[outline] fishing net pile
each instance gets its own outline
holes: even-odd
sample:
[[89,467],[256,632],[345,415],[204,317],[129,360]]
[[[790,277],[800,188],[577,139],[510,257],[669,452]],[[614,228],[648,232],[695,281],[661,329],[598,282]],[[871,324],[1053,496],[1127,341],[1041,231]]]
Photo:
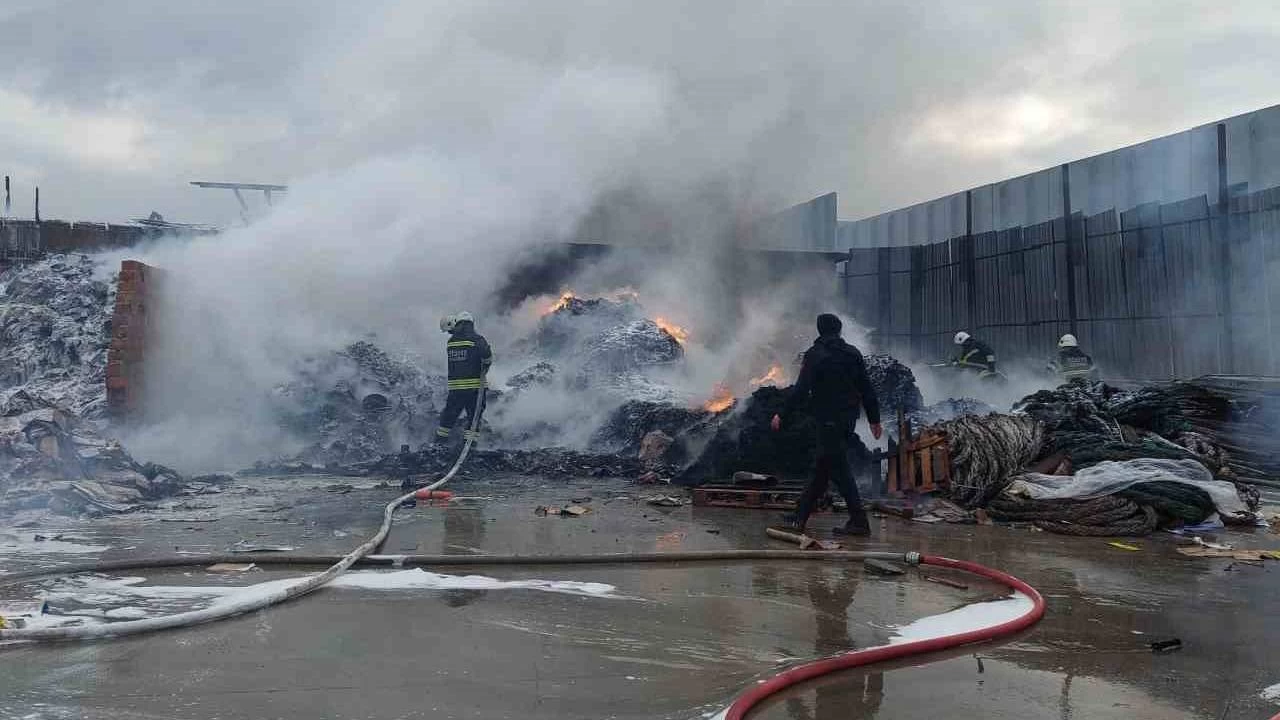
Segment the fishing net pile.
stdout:
[[[1229,391],[1205,381],[1179,382],[1127,391],[1101,383],[1078,381],[1028,396],[1016,405],[1013,413],[963,417],[931,426],[946,433],[952,457],[951,499],[969,508],[985,508],[994,519],[1030,523],[1048,531],[1077,535],[1144,535],[1156,529],[1199,525],[1203,523],[1250,524],[1255,523],[1260,494],[1250,482],[1271,482],[1275,478],[1264,451],[1272,441],[1264,423],[1272,422],[1270,399],[1256,392]],[[1259,448],[1241,457],[1231,438],[1247,431],[1258,435]]]

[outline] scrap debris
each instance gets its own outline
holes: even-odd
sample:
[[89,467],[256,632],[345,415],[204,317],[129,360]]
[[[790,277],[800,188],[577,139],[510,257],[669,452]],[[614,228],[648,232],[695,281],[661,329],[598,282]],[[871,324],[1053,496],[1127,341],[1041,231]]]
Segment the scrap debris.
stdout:
[[665,507],[681,507],[686,504],[685,500],[676,496],[666,495],[659,495],[657,496],[652,496],[646,499],[646,503],[652,506]]
[[1280,550],[1264,550],[1226,549],[1192,545],[1176,548],[1179,554],[1190,557],[1203,558],[1227,558],[1239,561],[1249,561],[1280,560]]
[[541,516],[579,517],[588,513],[592,510],[589,507],[575,504],[571,504],[562,507],[556,506],[538,506],[535,510],[535,515]]
[[824,550],[837,550],[842,548],[842,543],[817,539],[796,531],[784,528],[770,527],[765,530],[769,537],[797,545],[803,550],[811,549]]

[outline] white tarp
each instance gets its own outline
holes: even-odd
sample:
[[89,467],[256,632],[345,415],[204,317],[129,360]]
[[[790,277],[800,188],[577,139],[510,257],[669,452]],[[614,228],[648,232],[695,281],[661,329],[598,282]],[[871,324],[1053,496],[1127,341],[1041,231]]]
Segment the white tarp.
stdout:
[[1073,476],[1046,475],[1030,473],[1016,477],[1006,490],[1009,494],[1039,500],[1068,499],[1089,499],[1114,494],[1140,483],[1159,481],[1177,482],[1199,488],[1207,492],[1221,515],[1248,514],[1248,509],[1241,499],[1232,483],[1213,479],[1212,474],[1198,461],[1139,458],[1125,461],[1108,461],[1080,470]]

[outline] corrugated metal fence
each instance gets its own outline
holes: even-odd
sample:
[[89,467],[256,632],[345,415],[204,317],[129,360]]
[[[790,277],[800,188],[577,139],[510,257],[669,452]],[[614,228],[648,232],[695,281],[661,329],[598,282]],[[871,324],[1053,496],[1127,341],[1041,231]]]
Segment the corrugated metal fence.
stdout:
[[26,262],[39,257],[44,251],[39,224],[22,221],[7,221],[0,218],[0,268],[19,262]]
[[1205,195],[1171,204],[1150,203],[1120,213],[1113,209],[1086,218],[1079,213],[1036,225],[966,235],[926,245],[851,250],[843,277],[848,314],[872,328],[879,344],[914,358],[938,359],[950,356],[952,335],[962,328],[992,344],[1000,358],[1042,360],[1052,354],[1059,335],[1073,331],[1109,378],[1160,379],[1218,373],[1280,375],[1280,361],[1273,338],[1280,332],[1280,283],[1273,280],[1280,267],[1280,187],[1230,198],[1225,194],[1212,204]]

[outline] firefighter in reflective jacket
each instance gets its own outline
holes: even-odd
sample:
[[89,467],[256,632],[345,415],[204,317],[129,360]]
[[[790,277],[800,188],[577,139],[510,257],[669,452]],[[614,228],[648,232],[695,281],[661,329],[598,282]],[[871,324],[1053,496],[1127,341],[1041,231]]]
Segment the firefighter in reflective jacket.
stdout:
[[453,427],[462,414],[466,414],[468,427],[479,421],[473,415],[483,411],[485,376],[492,361],[492,352],[485,338],[475,331],[473,316],[466,311],[440,319],[441,331],[451,334],[447,344],[448,376],[448,394],[445,406],[441,413],[435,439],[437,443],[446,443],[450,438]]
[[1066,383],[1076,379],[1091,379],[1095,374],[1096,370],[1092,358],[1080,349],[1077,338],[1071,334],[1064,334],[1058,342],[1058,355],[1048,363],[1048,369],[1057,375]]
[[955,334],[954,343],[957,347],[957,351],[952,361],[953,364],[966,369],[977,371],[980,378],[992,377],[997,374],[995,353],[988,345],[974,338],[966,332],[962,331]]

